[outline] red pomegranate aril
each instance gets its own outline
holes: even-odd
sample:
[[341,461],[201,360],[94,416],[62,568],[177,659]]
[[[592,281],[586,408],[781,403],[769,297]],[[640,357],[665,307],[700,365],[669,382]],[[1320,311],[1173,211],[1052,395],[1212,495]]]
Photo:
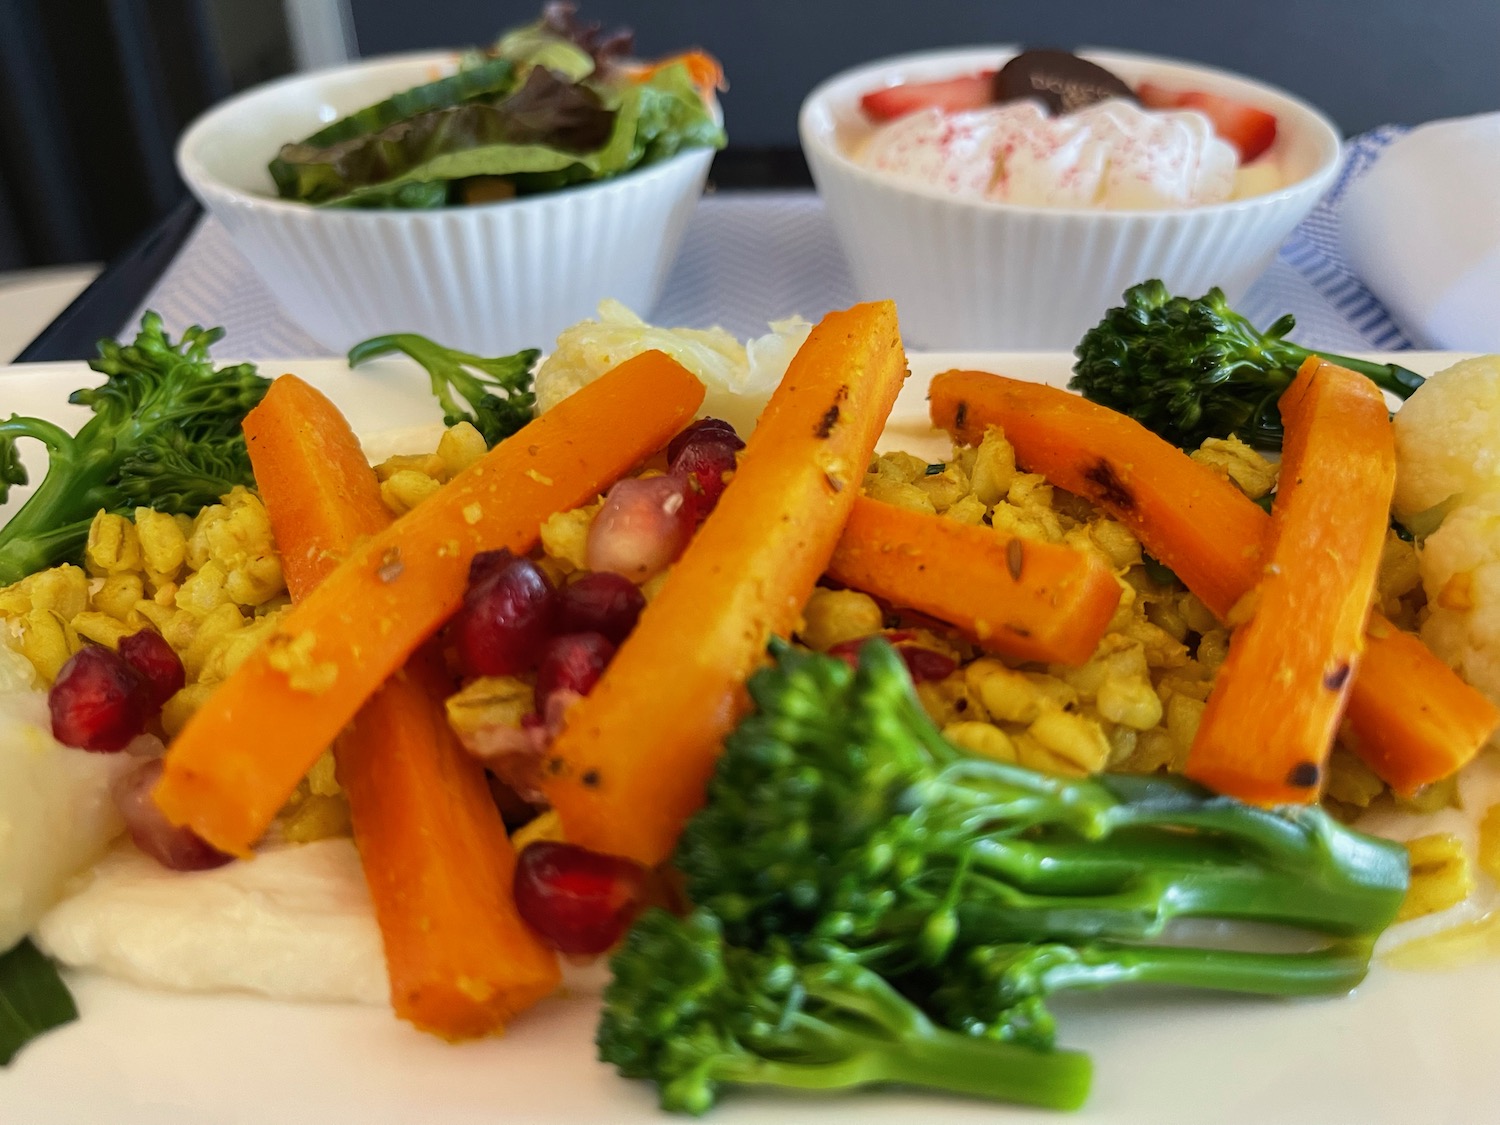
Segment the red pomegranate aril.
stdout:
[[687,497],[687,485],[681,478],[669,474],[646,478],[627,478],[616,483],[610,490],[603,505],[591,525],[586,546],[587,568],[592,571],[617,573],[640,585],[674,563],[689,539],[695,522]]
[[917,645],[897,645],[897,651],[905,663],[914,684],[941,681],[957,670],[957,661],[945,654]]
[[562,589],[559,593],[556,627],[561,633],[594,632],[602,634],[615,644],[620,644],[633,628],[646,602],[638,587],[623,575],[610,572],[592,572],[579,578]]
[[700,521],[715,507],[728,481],[728,477],[736,468],[735,447],[721,441],[704,440],[689,443],[672,463],[671,471],[685,480],[691,478],[694,483],[691,497],[695,520]]
[[552,639],[544,647],[536,671],[535,696],[538,713],[546,714],[548,699],[559,690],[571,691],[580,696],[586,695],[598,680],[615,652],[615,647],[607,637],[597,632],[569,633]]
[[532,561],[502,552],[488,552],[477,557],[471,567],[471,581],[453,623],[452,636],[463,670],[470,675],[512,675],[531,668],[552,630],[557,598],[553,585]]
[[183,688],[185,681],[185,672],[181,659],[159,632],[148,628],[121,639],[117,651],[127,664],[136,671],[141,678],[147,695],[147,704],[153,712],[159,710],[166,701]]
[[196,871],[219,867],[229,862],[233,857],[215,849],[190,829],[171,824],[155,803],[151,793],[164,768],[160,759],[146,762],[138,769],[119,778],[113,786],[113,796],[133,842],[141,851],[169,869],[177,871]]
[[627,859],[600,854],[571,844],[541,841],[530,844],[519,855],[514,882],[514,898],[521,918],[551,946],[564,954],[588,956],[604,953],[619,941],[641,907],[647,875],[646,868]]
[[831,646],[825,654],[840,658],[852,667],[857,666],[860,649],[869,641],[878,638],[891,643],[902,658],[914,684],[945,679],[957,669],[957,661],[949,656],[918,644],[907,643],[915,634],[907,630],[897,630],[887,633],[857,638]]
[[695,421],[672,439],[666,450],[669,465],[674,464],[684,447],[694,442],[707,439],[730,444],[733,450],[744,448],[744,443],[730,423],[721,419],[709,417]]
[[72,656],[64,665],[47,695],[53,736],[65,745],[96,752],[113,752],[121,750],[143,731],[148,716],[147,689],[140,676],[117,652],[103,646],[87,645]]

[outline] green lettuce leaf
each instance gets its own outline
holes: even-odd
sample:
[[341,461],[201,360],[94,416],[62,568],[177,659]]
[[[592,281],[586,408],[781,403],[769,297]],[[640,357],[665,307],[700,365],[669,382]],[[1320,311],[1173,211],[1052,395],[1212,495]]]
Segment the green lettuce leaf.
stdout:
[[[600,146],[609,137],[615,115],[592,89],[560,80],[554,73],[540,67],[531,69],[523,86],[498,102],[478,101],[418,114],[376,132],[299,154],[302,180],[318,186],[302,198],[346,206],[392,206],[409,185],[452,181],[466,176],[555,169]],[[439,205],[447,197],[432,193]]]
[[0,957],[0,1066],[8,1065],[23,1046],[44,1033],[74,1020],[78,1014],[72,997],[54,965],[29,940],[25,940]]
[[519,78],[516,64],[507,58],[484,58],[470,63],[451,76],[404,91],[337,121],[297,143],[285,145],[268,167],[281,197],[316,203],[341,192],[340,181],[326,175],[324,152],[357,146],[361,140],[398,126],[406,120],[486,98],[504,96],[514,89]]
[[[477,176],[507,176],[522,195],[603,179],[671,156],[688,147],[723,147],[724,133],[697,92],[686,67],[678,63],[662,69],[645,83],[628,83],[611,91],[619,100],[616,108],[609,110],[587,87],[559,82],[541,67],[532,71],[523,89],[493,108],[474,104],[406,123],[335,155],[341,163],[327,174],[342,177],[350,190],[326,203],[346,207],[413,206],[438,195],[431,185]],[[585,146],[588,130],[604,118],[586,113],[586,102],[608,118],[609,128]]]

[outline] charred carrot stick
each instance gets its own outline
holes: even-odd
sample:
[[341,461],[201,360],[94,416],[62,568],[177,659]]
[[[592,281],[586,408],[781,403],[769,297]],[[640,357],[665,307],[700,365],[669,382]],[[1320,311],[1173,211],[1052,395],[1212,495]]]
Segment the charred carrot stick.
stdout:
[[1352,679],[1358,669],[1387,527],[1396,471],[1394,438],[1383,394],[1368,378],[1313,357],[1305,362],[1279,402],[1286,434],[1280,481],[1271,515],[1266,566],[1253,594],[1253,616],[1233,631],[1228,656],[1218,674],[1183,772],[1222,793],[1262,805],[1315,801]]
[[[962,442],[976,444],[990,426],[1003,428],[1023,466],[1103,507],[1132,530],[1150,553],[1172,569],[1221,621],[1261,577],[1261,548],[1271,518],[1224,479],[1124,415],[1057,388],[971,371],[951,371],[934,378],[930,392],[932,421]],[[1500,711],[1411,635],[1403,632],[1379,615],[1372,615],[1363,662],[1349,694],[1348,715],[1355,734],[1353,749],[1386,782],[1403,794],[1450,775],[1473,758],[1500,723]]]
[[[421,1029],[451,1039],[488,1034],[555,989],[561,978],[556,957],[522,921],[510,896],[516,859],[481,766],[458,745],[440,702],[450,686],[434,654],[422,649],[365,704],[334,745],[338,774],[349,802],[353,829],[382,934],[395,1013]],[[279,546],[291,596],[299,602],[363,539],[393,522],[360,444],[341,413],[325,396],[294,375],[278,378],[244,424],[256,481]]]
[[574,707],[552,750],[544,786],[571,842],[652,865],[668,858],[685,819],[699,806],[722,739],[745,709],[744,682],[762,657],[771,634],[790,634],[810,591],[827,564],[858,491],[862,475],[907,371],[893,304],[882,301],[828,314],[803,344],[749,439],[736,474],[593,690]]
[[221,851],[247,856],[299,780],[365,702],[459,607],[474,553],[504,547],[521,554],[536,544],[541,523],[554,513],[583,504],[665,443],[691,419],[705,393],[698,379],[660,352],[646,352],[589,384],[492,449],[419,507],[354,548],[342,564],[288,613],[281,626],[204,704],[170,747],[153,797],[171,822],[188,826]]
[[1101,558],[1061,545],[1003,537],[991,529],[860,497],[854,505],[826,572],[838,582],[954,625],[986,649],[1022,660],[1081,665],[1094,653],[1119,603],[1122,589]]

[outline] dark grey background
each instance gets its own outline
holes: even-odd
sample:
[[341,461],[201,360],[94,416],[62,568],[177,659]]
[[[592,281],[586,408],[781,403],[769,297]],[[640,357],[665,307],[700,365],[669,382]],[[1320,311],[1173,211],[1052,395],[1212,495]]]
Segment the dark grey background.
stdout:
[[[795,147],[795,115],[801,99],[819,80],[851,65],[904,51],[987,42],[1125,48],[1213,64],[1272,82],[1318,104],[1349,135],[1382,123],[1412,123],[1500,108],[1500,0],[1159,0],[1044,0],[1028,3],[999,0],[915,3],[910,0],[764,0],[748,3],[679,0],[583,0],[580,15],[609,25],[628,24],[636,29],[639,52],[649,56],[700,44],[722,60],[732,86],[723,100],[732,147]],[[349,0],[362,55],[487,41],[499,30],[535,18],[538,0]]]

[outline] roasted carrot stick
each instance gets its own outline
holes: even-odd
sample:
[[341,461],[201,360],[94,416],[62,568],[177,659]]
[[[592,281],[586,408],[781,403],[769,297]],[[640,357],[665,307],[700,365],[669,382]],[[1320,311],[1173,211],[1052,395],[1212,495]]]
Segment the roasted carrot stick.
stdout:
[[[932,421],[961,442],[977,443],[989,427],[1002,427],[1023,466],[1103,507],[1132,530],[1150,553],[1169,567],[1221,620],[1261,576],[1261,549],[1270,518],[1231,484],[1124,415],[1056,388],[973,371],[951,371],[934,378],[930,392]],[[1419,639],[1372,614],[1364,658],[1349,695],[1348,714],[1355,736],[1353,749],[1384,780],[1402,794],[1450,775],[1469,761],[1500,724],[1500,711],[1428,650]]]
[[276,379],[259,405],[247,414],[243,425],[257,489],[266,506],[276,540],[289,593],[294,601],[300,601],[315,585],[332,572],[358,542],[384,530],[394,519],[381,500],[378,482],[343,414],[320,392],[293,374]]
[[1387,528],[1396,471],[1394,439],[1383,394],[1368,378],[1313,357],[1307,360],[1279,402],[1285,430],[1280,482],[1273,507],[1263,576],[1255,588],[1253,616],[1234,630],[1227,658],[1218,674],[1183,772],[1226,795],[1263,805],[1315,801],[1353,676],[1357,672]]
[[[480,764],[457,744],[441,702],[450,685],[437,658],[424,648],[371,697],[334,745],[339,777],[348,799],[354,831],[384,943],[394,1011],[419,1028],[452,1039],[488,1034],[555,989],[561,978],[556,957],[521,920],[510,895],[516,859]],[[299,602],[364,538],[377,533],[392,522],[358,441],[340,412],[325,396],[294,375],[279,378],[244,422],[252,465],[280,549],[292,597]]]
[[860,497],[854,505],[826,572],[838,582],[956,626],[988,650],[1023,660],[1081,665],[1094,653],[1120,601],[1121,588],[1103,559],[1061,545],[1004,537],[991,529]]
[[701,382],[662,353],[647,351],[583,388],[492,449],[419,507],[356,547],[342,564],[287,614],[281,626],[205,703],[170,747],[154,798],[171,822],[188,826],[222,851],[247,856],[299,780],[364,702],[451,616],[461,602],[471,558],[479,551],[504,547],[521,554],[536,544],[541,523],[555,512],[583,504],[661,446],[690,420],[704,396]]
[[668,858],[685,819],[700,805],[720,744],[746,706],[743,687],[773,633],[788,634],[830,556],[859,489],[864,470],[907,371],[893,304],[882,301],[828,314],[800,349],[749,439],[736,474],[591,693],[575,706],[553,747],[544,786],[571,842],[652,865]]
[[450,685],[437,655],[423,648],[368,701],[336,743],[337,775],[348,797],[355,836],[381,927],[396,1014],[419,1028],[452,1040],[490,1034],[557,988],[561,975],[556,956],[519,918],[512,895],[516,858],[480,765],[458,743],[439,701]]

